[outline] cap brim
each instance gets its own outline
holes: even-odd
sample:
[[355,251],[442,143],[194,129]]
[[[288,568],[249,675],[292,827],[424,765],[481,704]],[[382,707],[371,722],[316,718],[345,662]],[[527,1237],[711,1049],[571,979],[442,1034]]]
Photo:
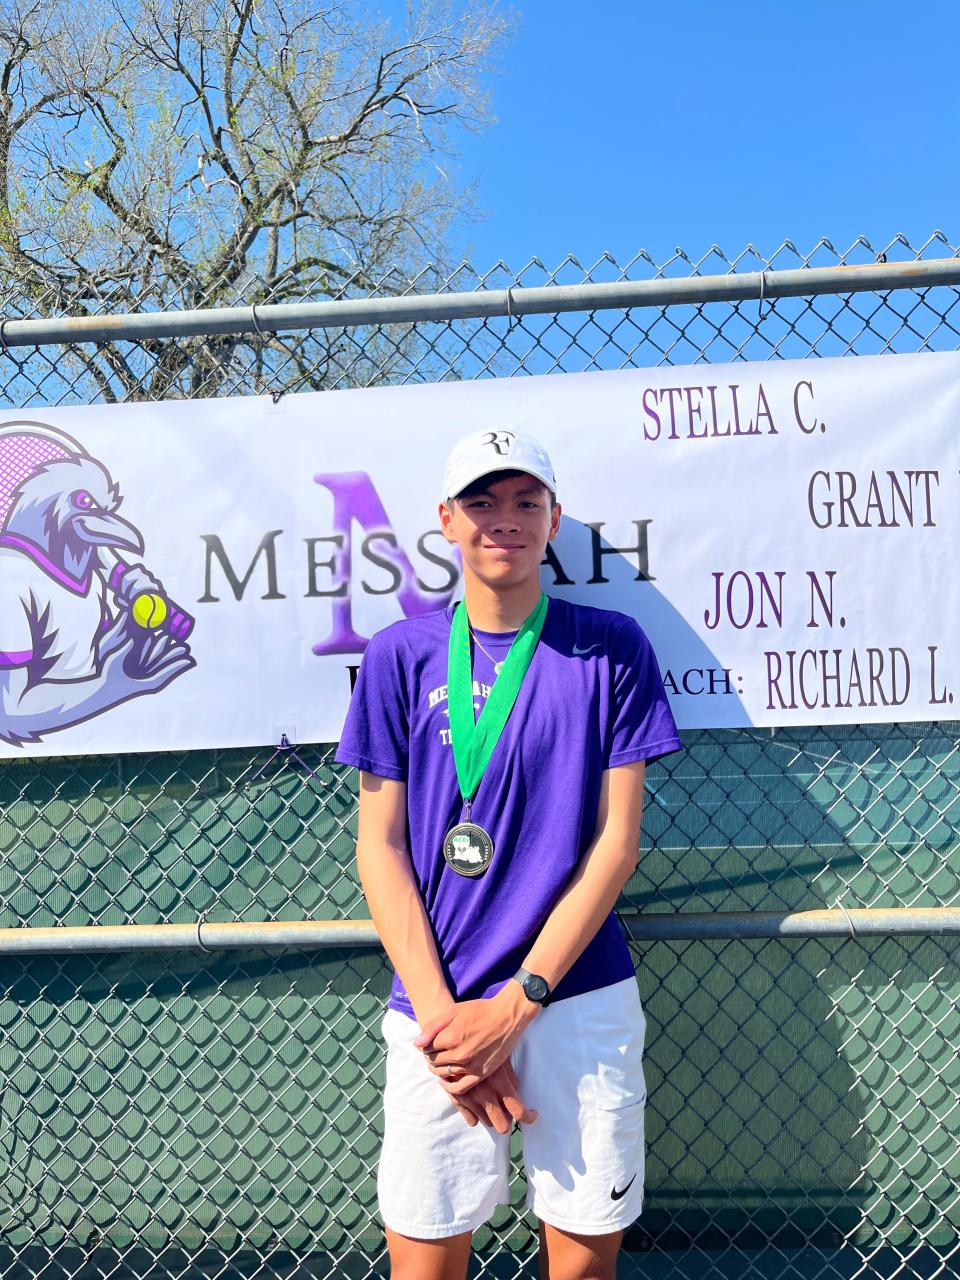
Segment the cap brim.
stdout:
[[449,494],[445,500],[456,499],[469,487],[484,476],[503,471],[517,472],[528,475],[544,485],[554,498],[556,495],[556,487],[542,475],[525,467],[518,466],[506,458],[503,463],[498,465],[487,466],[462,484],[456,493]]

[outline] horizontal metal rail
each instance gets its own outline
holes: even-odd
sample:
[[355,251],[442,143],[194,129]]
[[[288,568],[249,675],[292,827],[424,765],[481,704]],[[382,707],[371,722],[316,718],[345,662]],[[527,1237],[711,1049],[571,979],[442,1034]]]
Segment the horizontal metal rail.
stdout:
[[[0,929],[0,954],[86,953],[197,949],[208,952],[257,948],[351,948],[380,946],[379,937],[371,919],[275,922],[208,922],[203,920],[179,924],[13,928]],[[851,909],[838,908],[787,912],[644,913],[620,915],[629,937],[636,941],[703,940],[928,935],[960,934],[960,907]]]
[[960,257],[899,262],[752,272],[567,286],[525,287],[428,295],[351,299],[318,303],[266,304],[258,306],[0,321],[0,346],[13,347],[125,340],[142,341],[163,338],[261,333],[316,328],[346,328],[420,322],[447,322],[458,319],[512,317],[529,315],[768,299],[960,285]]

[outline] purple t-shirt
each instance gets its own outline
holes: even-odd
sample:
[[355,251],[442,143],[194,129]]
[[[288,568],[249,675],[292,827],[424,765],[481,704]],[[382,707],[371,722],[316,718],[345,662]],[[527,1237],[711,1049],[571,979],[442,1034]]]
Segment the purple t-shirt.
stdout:
[[[491,834],[495,849],[490,867],[478,878],[463,877],[448,866],[441,851],[445,833],[464,816],[451,747],[447,703],[447,663],[452,607],[396,623],[375,635],[364,655],[336,758],[371,774],[407,783],[408,843],[416,882],[433,930],[446,980],[457,1000],[491,996],[514,974],[593,838],[603,772],[610,767],[658,757],[681,747],[653,651],[640,627],[628,616],[551,598],[541,637],[514,706],[473,801],[471,817]],[[633,967],[622,931],[612,912],[554,991],[555,1000],[581,994],[632,976]],[[480,646],[502,661],[516,633],[475,632],[473,675],[477,715],[495,680],[493,663]],[[395,976],[390,1005],[412,1017],[413,1008],[399,978]]]

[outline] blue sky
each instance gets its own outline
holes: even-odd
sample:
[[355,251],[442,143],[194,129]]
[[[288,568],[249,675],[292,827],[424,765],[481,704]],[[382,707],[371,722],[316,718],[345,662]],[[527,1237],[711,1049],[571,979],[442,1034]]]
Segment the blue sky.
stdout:
[[530,0],[517,8],[517,29],[489,83],[498,123],[462,143],[459,178],[476,183],[485,221],[463,233],[479,269],[502,258],[516,270],[534,254],[553,267],[569,252],[591,261],[607,249],[623,262],[643,247],[659,262],[679,245],[696,258],[716,242],[732,258],[751,241],[768,253],[789,236],[804,251],[825,235],[840,249],[863,233],[879,249],[900,232],[919,243],[938,227],[960,243],[959,113],[960,0],[932,0],[922,5],[812,0],[791,3],[613,0]]

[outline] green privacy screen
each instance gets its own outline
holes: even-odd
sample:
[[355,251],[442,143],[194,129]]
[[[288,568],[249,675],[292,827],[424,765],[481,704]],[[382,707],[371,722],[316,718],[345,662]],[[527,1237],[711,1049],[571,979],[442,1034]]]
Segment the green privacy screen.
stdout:
[[[377,948],[336,951],[189,952],[7,957],[0,1003],[0,1216],[9,1267],[36,1270],[38,1252],[67,1271],[114,1254],[135,1270],[284,1269],[285,1259],[309,1257],[333,1275],[376,1274],[382,1263],[374,1196],[382,1069],[377,1031],[389,985],[389,968]],[[958,1224],[958,982],[952,938],[651,942],[633,945],[648,1021],[648,1204],[628,1243],[645,1268],[655,1255],[669,1276],[710,1255],[792,1258],[798,1249],[876,1259],[954,1250]],[[351,863],[354,808],[351,773],[332,764],[330,748],[303,748],[302,763],[237,752],[20,765],[1,774],[4,925],[364,916]],[[688,735],[687,752],[651,768],[644,849],[623,910],[766,910],[950,903],[960,870],[953,833],[960,810],[959,725],[784,732],[713,732]],[[534,1226],[522,1213],[523,1186],[517,1179],[513,1202],[477,1240],[489,1274],[509,1274],[529,1254]]]

